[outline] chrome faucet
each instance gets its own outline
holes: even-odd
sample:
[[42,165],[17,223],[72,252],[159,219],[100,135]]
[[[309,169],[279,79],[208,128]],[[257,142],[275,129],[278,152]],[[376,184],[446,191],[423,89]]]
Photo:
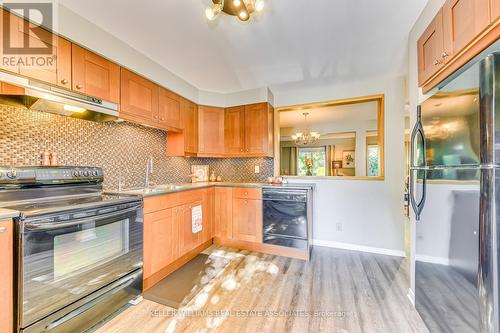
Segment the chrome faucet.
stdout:
[[150,176],[152,176],[153,172],[153,158],[151,157],[150,156],[147,162],[146,168],[145,183],[145,188],[149,188],[150,184]]

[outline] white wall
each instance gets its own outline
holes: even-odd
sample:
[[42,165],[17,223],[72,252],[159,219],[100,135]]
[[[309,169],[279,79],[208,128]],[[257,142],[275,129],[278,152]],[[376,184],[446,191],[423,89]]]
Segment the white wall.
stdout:
[[[403,255],[403,205],[405,160],[404,141],[404,118],[405,88],[403,76],[392,78],[374,78],[370,80],[310,88],[302,88],[298,91],[274,91],[275,106],[282,106],[379,94],[385,94],[385,181],[367,180],[344,180],[340,179],[290,178],[289,182],[316,183],[313,236],[318,244],[350,247],[353,243],[356,247],[365,247],[370,250]],[[342,231],[337,231],[337,223],[342,223]]]
[[[445,0],[430,0],[417,20],[409,35],[408,56],[409,54],[408,71],[407,77],[408,79],[408,91],[410,110],[410,128],[413,128],[416,118],[416,109],[418,104],[425,100],[426,96],[422,95],[421,91],[418,87],[418,62],[417,41],[418,39],[433,19],[439,10],[445,2]],[[411,289],[414,293],[415,283],[414,275],[415,267],[415,241],[416,237],[415,220],[414,216],[411,214],[410,225],[410,241],[411,247],[410,251],[411,273]]]

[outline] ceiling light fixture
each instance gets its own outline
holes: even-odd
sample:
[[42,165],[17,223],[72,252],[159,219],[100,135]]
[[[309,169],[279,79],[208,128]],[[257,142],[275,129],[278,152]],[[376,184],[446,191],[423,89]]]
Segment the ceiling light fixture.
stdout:
[[229,15],[238,17],[242,21],[248,21],[251,15],[255,12],[260,12],[264,9],[265,5],[265,0],[212,0],[213,4],[208,7],[205,12],[207,19],[213,20],[222,12],[223,12]]
[[310,128],[307,125],[307,117],[310,113],[304,112],[303,115],[304,115],[304,119],[305,127],[303,131],[304,132],[297,132],[296,134],[292,135],[292,138],[297,145],[308,145],[316,143],[319,139],[320,138],[320,134],[316,132],[311,132]]

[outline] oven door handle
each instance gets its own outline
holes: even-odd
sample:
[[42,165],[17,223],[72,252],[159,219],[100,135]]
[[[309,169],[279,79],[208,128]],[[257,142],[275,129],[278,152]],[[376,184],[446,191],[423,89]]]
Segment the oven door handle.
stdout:
[[133,207],[114,212],[100,215],[96,215],[91,217],[86,218],[78,219],[68,222],[43,223],[38,223],[24,222],[24,229],[35,231],[52,230],[60,228],[69,227],[90,222],[95,222],[93,221],[116,217],[137,210],[141,206],[135,206]]
[[118,281],[118,284],[108,291],[92,300],[71,312],[60,318],[50,323],[46,326],[46,330],[49,331],[57,327],[74,318],[88,310],[103,300],[113,295],[121,290],[126,288],[132,284],[137,278],[137,274],[130,277],[123,281]]

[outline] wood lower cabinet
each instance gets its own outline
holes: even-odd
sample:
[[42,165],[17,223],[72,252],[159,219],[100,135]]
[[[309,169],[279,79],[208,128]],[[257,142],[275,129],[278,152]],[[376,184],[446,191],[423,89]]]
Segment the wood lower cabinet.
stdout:
[[[144,288],[147,289],[174,271],[195,256],[205,248],[211,245],[213,236],[213,188],[203,189],[169,194],[145,198],[144,203],[145,222],[144,231]],[[202,230],[196,233],[192,233],[192,208],[202,205]]]
[[14,283],[13,279],[14,275],[14,270],[13,265],[14,255],[13,251],[14,247],[13,223],[12,219],[7,221],[0,221],[0,270],[0,332],[8,333],[13,332],[14,322],[13,323],[14,315],[13,311],[14,293]]
[[233,234],[232,227],[233,210],[232,209],[233,189],[229,187],[216,187],[214,190],[214,212],[215,236],[226,239],[232,239]]
[[262,224],[262,190],[259,188],[232,188],[232,239],[237,240],[258,243],[262,242],[263,225]]
[[160,270],[169,264],[177,258],[179,254],[178,237],[179,220],[175,218],[176,208],[171,208],[144,215],[144,278],[150,277],[154,273]]
[[122,68],[121,71],[121,97],[120,116],[126,119],[147,124],[152,126],[158,123],[159,90],[156,84],[126,69]]
[[456,54],[461,50],[490,24],[490,0],[447,0],[442,10],[443,22],[443,27],[444,49],[441,57],[446,63]]
[[72,89],[75,91],[116,103],[120,103],[120,66],[94,53],[75,44],[72,44]]

